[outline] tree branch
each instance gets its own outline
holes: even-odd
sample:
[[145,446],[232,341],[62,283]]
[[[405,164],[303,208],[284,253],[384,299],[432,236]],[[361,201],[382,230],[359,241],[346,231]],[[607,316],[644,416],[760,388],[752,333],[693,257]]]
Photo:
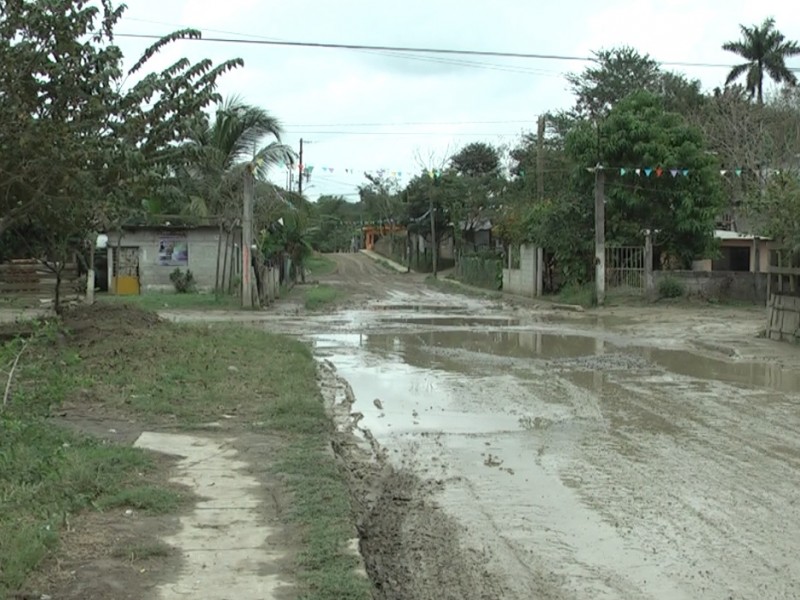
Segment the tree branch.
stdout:
[[8,403],[14,374],[19,362],[19,361],[29,342],[26,340],[17,354],[13,362],[6,382],[3,400],[2,408],[5,409]]

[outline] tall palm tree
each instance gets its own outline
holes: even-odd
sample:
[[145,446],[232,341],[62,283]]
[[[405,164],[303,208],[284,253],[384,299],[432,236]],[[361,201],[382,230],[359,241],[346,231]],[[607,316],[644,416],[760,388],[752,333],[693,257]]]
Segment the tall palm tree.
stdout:
[[292,163],[294,154],[290,147],[281,143],[282,129],[279,122],[264,109],[246,104],[236,95],[225,100],[218,109],[214,119],[206,121],[205,125],[196,132],[187,149],[189,157],[189,174],[197,185],[193,186],[199,193],[193,195],[189,208],[190,213],[204,215],[222,215],[231,207],[235,208],[240,204],[241,184],[244,170],[247,165],[254,164],[256,177],[265,181],[270,167],[282,161]]
[[293,162],[293,150],[280,142],[282,130],[278,121],[264,109],[246,104],[236,95],[222,102],[213,119],[205,119],[185,147],[186,165],[185,171],[180,178],[190,201],[184,207],[184,211],[195,216],[216,218],[220,227],[217,262],[217,290],[225,289],[226,278],[230,288],[233,282],[228,268],[228,257],[234,225],[241,218],[245,170],[253,167],[256,178],[265,182],[269,168],[280,161]]
[[763,104],[763,87],[765,74],[778,83],[785,82],[790,85],[797,85],[797,77],[786,65],[786,59],[800,54],[800,47],[795,41],[787,40],[783,34],[775,28],[775,20],[769,17],[760,25],[746,26],[740,25],[742,36],[740,40],[726,43],[721,47],[725,50],[732,52],[748,61],[732,68],[726,80],[727,86],[746,73],[746,88],[751,98],[756,95],[759,104]]

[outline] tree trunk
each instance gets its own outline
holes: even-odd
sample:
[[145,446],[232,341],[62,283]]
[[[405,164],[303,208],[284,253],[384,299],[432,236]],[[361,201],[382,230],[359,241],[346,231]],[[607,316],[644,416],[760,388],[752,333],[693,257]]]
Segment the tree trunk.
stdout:
[[118,232],[116,243],[112,268],[112,271],[114,283],[114,294],[117,295],[118,293],[119,267],[120,265],[121,245],[121,241],[123,236],[123,232],[121,227]]
[[54,309],[56,314],[60,316],[62,314],[61,299],[61,288],[62,278],[63,262],[60,266],[57,262],[55,267],[55,272],[56,280],[54,294]]
[[[241,250],[242,241],[241,236],[241,230],[238,232],[232,229],[231,236],[231,267],[229,270],[228,293],[232,295],[234,294],[234,280],[233,276],[234,272],[234,265],[236,264],[237,258],[236,254],[234,251],[234,246],[238,244],[240,249],[239,258],[242,255]],[[242,263],[240,277],[244,277],[244,269],[250,267]]]
[[217,251],[216,268],[215,289],[215,293],[218,297],[222,291],[220,280],[221,270],[222,246],[223,228],[223,224],[221,221],[219,225],[218,236],[218,244]]

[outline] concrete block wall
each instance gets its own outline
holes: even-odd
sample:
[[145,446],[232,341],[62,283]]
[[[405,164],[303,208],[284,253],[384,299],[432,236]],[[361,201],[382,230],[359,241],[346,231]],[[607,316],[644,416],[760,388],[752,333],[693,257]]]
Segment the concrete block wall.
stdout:
[[732,300],[765,304],[767,299],[767,275],[762,273],[725,271],[654,271],[654,281],[657,292],[660,280],[671,277],[682,282],[686,290],[687,295],[709,299]]
[[[142,292],[173,292],[174,288],[169,276],[177,267],[183,271],[192,270],[198,291],[213,291],[216,281],[217,256],[219,239],[217,228],[204,227],[195,229],[179,230],[148,229],[125,231],[121,239],[120,247],[138,247],[140,288]],[[159,240],[166,235],[173,235],[184,232],[187,236],[188,250],[188,266],[160,266],[158,259]],[[109,244],[116,246],[116,236],[111,234]],[[235,273],[242,271],[235,261]]]
[[503,268],[503,291],[517,295],[532,297],[536,296],[537,270],[537,248],[533,246],[522,245],[520,248],[520,269],[515,269]]

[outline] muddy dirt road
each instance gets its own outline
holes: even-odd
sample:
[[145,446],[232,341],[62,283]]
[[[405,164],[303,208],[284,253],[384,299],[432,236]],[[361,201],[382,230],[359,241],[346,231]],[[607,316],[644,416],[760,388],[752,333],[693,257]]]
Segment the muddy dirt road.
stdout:
[[[418,276],[392,275],[358,254],[337,257],[340,267],[328,280],[356,287],[361,295],[353,307],[325,317],[274,320],[265,325],[310,339],[319,358],[329,361],[352,389],[359,427],[374,437],[398,472],[417,478],[429,498],[424,507],[411,503],[398,512],[411,515],[393,530],[422,540],[413,551],[393,546],[395,569],[418,582],[393,595],[383,570],[392,557],[370,562],[373,577],[384,578],[380,598],[444,598],[455,580],[469,581],[467,597],[570,599],[799,598],[800,582],[800,350],[756,338],[763,314],[757,310],[654,308],[565,315],[542,307],[522,308],[431,291]],[[426,551],[425,536],[437,530],[438,517],[469,574],[454,572],[459,562],[441,562],[441,538]],[[435,574],[421,575],[432,564],[447,564],[449,574],[437,590]],[[381,543],[362,546],[369,552],[380,552]],[[486,570],[476,580],[475,568]]]

